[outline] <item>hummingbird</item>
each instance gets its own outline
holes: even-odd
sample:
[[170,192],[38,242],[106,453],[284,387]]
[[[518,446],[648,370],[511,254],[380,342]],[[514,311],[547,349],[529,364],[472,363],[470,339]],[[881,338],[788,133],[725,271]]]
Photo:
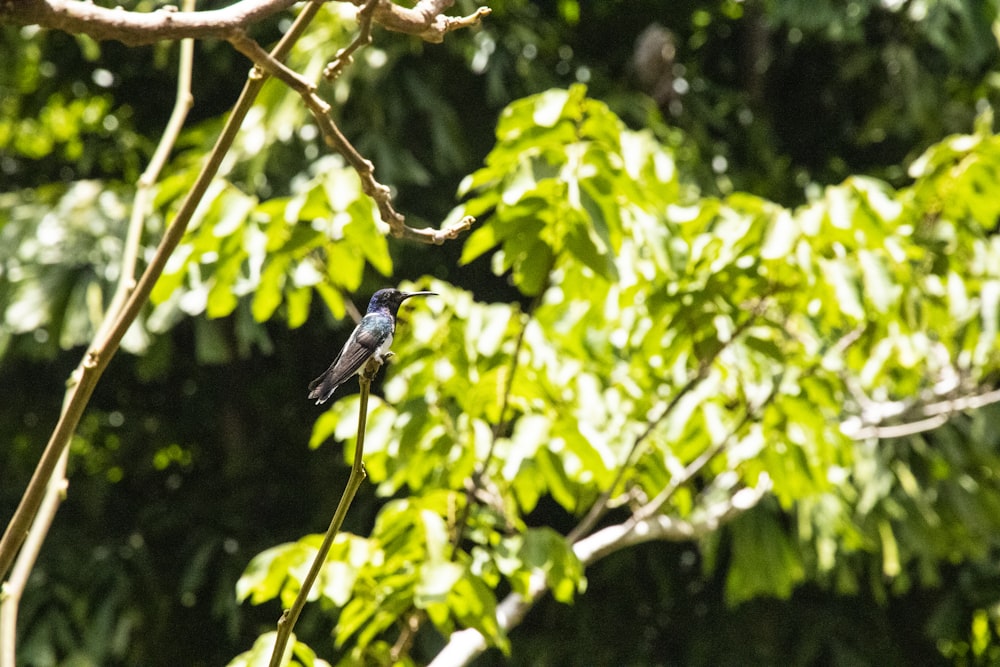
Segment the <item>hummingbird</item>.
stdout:
[[372,296],[368,306],[367,312],[355,328],[336,358],[326,371],[309,384],[308,399],[316,399],[316,405],[321,404],[328,400],[338,386],[355,374],[359,373],[369,359],[374,357],[382,364],[387,358],[395,330],[396,318],[400,306],[403,301],[414,296],[437,295],[428,291],[406,292],[391,288],[378,290]]

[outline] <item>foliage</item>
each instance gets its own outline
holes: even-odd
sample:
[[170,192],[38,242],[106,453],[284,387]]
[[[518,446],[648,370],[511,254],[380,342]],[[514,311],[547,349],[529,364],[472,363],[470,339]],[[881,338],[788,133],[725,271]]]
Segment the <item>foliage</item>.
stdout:
[[[269,656],[275,617],[297,592],[344,478],[338,442],[353,456],[358,400],[347,389],[319,416],[303,391],[344,337],[330,332],[367,293],[389,281],[434,290],[439,296],[404,307],[380,398],[371,397],[365,458],[369,481],[325,565],[291,653],[297,664],[424,663],[458,629],[476,629],[494,649],[483,662],[675,661],[690,664],[991,663],[998,653],[998,408],[967,403],[994,388],[1000,367],[999,140],[990,109],[997,99],[996,3],[799,2],[641,2],[629,13],[610,3],[502,1],[482,29],[434,45],[380,31],[344,76],[319,88],[339,122],[413,220],[480,219],[468,238],[428,251],[390,242],[355,174],[323,149],[299,97],[269,82],[125,348],[138,355],[120,360],[74,442],[70,494],[25,599],[21,651],[27,665],[68,661],[262,664]],[[69,360],[88,342],[115,280],[133,183],[156,136],[161,91],[130,97],[151,76],[169,82],[170,50],[143,53],[4,26],[0,105],[0,383],[20,390],[0,407],[2,506],[11,508],[54,416]],[[157,189],[146,231],[151,246],[187,191],[247,64],[218,45],[206,45],[195,116]],[[349,3],[330,3],[288,62],[311,81],[355,28]],[[647,99],[631,39],[656,20],[674,33],[669,96]],[[669,521],[677,545],[617,543],[596,555],[581,548],[587,539],[644,517]],[[553,595],[511,635],[495,614],[511,592],[531,600],[541,587]],[[545,617],[586,619],[588,635],[567,648]],[[643,636],[611,657],[604,653],[625,634]],[[889,638],[882,646],[865,641],[874,626]]]
[[[433,498],[441,552],[447,532],[465,540],[449,565],[458,578],[466,561],[493,564],[477,574],[494,589],[503,576],[511,589],[525,593],[523,573],[533,562],[517,555],[514,570],[500,564],[512,553],[503,532],[523,527],[544,494],[573,514],[582,514],[619,479],[632,499],[655,498],[670,480],[708,452],[712,462],[660,510],[684,520],[705,513],[740,487],[771,479],[776,497],[798,520],[791,535],[769,513],[753,512],[733,523],[725,596],[734,604],[762,595],[786,597],[805,579],[832,582],[841,593],[856,592],[861,583],[854,565],[859,553],[878,554],[884,576],[897,592],[908,590],[912,577],[932,585],[939,575],[937,562],[984,557],[992,550],[1000,491],[991,483],[964,490],[950,474],[937,478],[930,470],[958,465],[923,445],[913,450],[905,467],[894,442],[852,438],[851,423],[873,405],[931,396],[942,382],[975,387],[997,370],[998,245],[987,234],[998,218],[992,198],[976,197],[984,177],[1000,166],[1000,142],[983,119],[978,135],[949,138],[914,165],[915,184],[899,192],[872,179],[853,178],[793,211],[747,195],[683,200],[670,154],[646,134],[627,131],[607,108],[576,87],[517,101],[500,118],[497,147],[464,186],[477,193],[455,213],[493,214],[465,244],[466,262],[497,246],[493,265],[528,295],[541,295],[529,315],[508,306],[481,304],[443,282],[429,283],[441,296],[407,318],[407,335],[395,346],[403,364],[386,385],[386,401],[373,408],[366,457],[370,477],[384,495],[409,494],[383,507],[372,534],[379,554],[343,580],[384,579],[397,596],[405,591],[398,564],[378,573],[395,555],[412,564],[406,580],[417,583],[432,551],[388,550],[384,531],[422,542],[418,512]],[[294,567],[276,567],[262,577],[259,563],[242,580],[256,601],[294,590]],[[343,399],[316,423],[313,444],[334,435],[354,451],[350,429],[357,402]],[[571,600],[574,574],[553,560],[566,543],[555,534],[542,569],[558,599]],[[357,590],[354,597],[328,597],[342,611],[335,636],[340,644],[360,627],[354,616],[370,595]],[[499,497],[469,509],[469,528],[462,525],[461,492],[469,478],[483,480]],[[390,619],[422,606],[412,592],[404,601],[381,600],[363,618],[388,610]],[[497,633],[478,624],[491,617],[495,601],[479,591],[474,602],[484,615],[464,623],[497,642]],[[990,441],[966,471],[996,468],[996,441]],[[362,650],[390,620],[383,617],[356,640]],[[711,565],[720,534],[702,535]],[[443,633],[452,627],[429,614]]]

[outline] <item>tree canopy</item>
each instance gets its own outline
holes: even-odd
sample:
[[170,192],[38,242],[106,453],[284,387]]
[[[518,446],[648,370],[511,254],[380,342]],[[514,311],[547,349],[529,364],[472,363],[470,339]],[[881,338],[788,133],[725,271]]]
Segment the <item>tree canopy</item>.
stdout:
[[[154,2],[128,3],[123,11],[73,0],[34,0],[0,6],[0,303],[0,515],[8,525],[0,562],[9,554],[0,621],[0,665],[17,664],[269,664],[278,617],[298,596],[354,462],[359,410],[366,419],[363,462],[367,474],[311,590],[286,660],[302,664],[996,664],[1000,659],[1000,196],[1000,138],[993,129],[1000,77],[1000,2],[725,0],[706,2],[442,2],[255,2],[177,9]],[[350,380],[321,408],[306,400],[306,384],[331,362],[371,293],[388,285],[437,293],[401,309],[391,357],[367,396]],[[10,550],[30,479],[65,425],[66,458],[51,457],[50,526]]]

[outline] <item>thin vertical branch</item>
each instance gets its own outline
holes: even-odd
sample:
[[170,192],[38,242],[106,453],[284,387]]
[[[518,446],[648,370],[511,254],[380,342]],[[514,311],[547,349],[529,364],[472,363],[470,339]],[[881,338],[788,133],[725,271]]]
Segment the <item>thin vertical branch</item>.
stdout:
[[303,581],[298,594],[291,607],[283,612],[278,622],[276,639],[269,665],[273,667],[280,667],[290,638],[295,625],[308,599],[309,594],[322,567],[357,492],[367,475],[363,463],[363,454],[366,429],[368,402],[371,383],[381,364],[374,358],[370,358],[360,376],[360,400],[356,446],[350,474],[347,483],[323,540]]
[[[490,445],[479,470],[473,474],[472,485],[466,490],[466,503],[458,522],[455,538],[453,540],[452,559],[456,557],[470,514],[474,496],[483,487],[483,478],[489,465],[494,458],[497,443],[502,434],[505,425],[515,378],[519,365],[527,329],[541,304],[549,285],[549,278],[547,277],[544,284],[529,306],[517,335],[501,399],[496,423],[492,425]],[[545,272],[546,276],[550,276],[558,258],[553,256]]]
[[[0,578],[5,577],[26,538],[30,526],[44,499],[46,490],[64,450],[68,445],[98,382],[116,352],[124,335],[148,300],[153,287],[183,236],[192,217],[235,139],[241,125],[267,78],[266,74],[255,68],[250,74],[242,92],[198,176],[181,205],[173,222],[169,225],[152,258],[135,287],[123,304],[120,312],[113,315],[113,323],[102,337],[96,338],[71,376],[68,399],[24,494],[0,541]],[[304,7],[288,31],[270,54],[277,60],[283,60],[323,4],[322,0],[313,0]]]
[[16,667],[16,651],[17,639],[16,628],[20,601],[39,552],[63,497],[68,483],[65,474],[69,452],[66,447],[59,460],[40,509],[30,529],[23,548],[11,571],[10,579],[4,584],[2,600],[0,604],[0,667]]
[[[194,53],[194,43],[192,39],[181,40],[175,104],[163,134],[146,169],[139,179],[126,234],[117,285],[94,340],[104,340],[134,288],[143,228],[153,195],[153,188],[176,142],[193,102],[191,87]],[[16,651],[16,628],[19,605],[29,577],[68,486],[66,475],[69,447],[63,446],[55,466],[45,486],[42,502],[33,518],[0,599],[0,661],[0,667],[14,667]],[[73,389],[69,388],[64,401],[64,411],[72,399]],[[194,10],[194,0],[184,0],[184,11]]]

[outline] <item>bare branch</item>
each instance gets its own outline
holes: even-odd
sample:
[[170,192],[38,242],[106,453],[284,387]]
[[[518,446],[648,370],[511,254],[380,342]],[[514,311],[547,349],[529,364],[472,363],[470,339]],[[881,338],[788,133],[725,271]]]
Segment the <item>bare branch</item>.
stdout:
[[[846,419],[841,425],[841,432],[855,440],[901,438],[929,431],[944,425],[951,417],[960,412],[976,409],[1000,402],[1000,389],[986,392],[909,406],[901,408],[899,402],[887,402],[884,410],[869,410],[874,413],[882,413],[884,419],[877,423],[865,424],[861,418]],[[889,418],[897,415],[903,417],[910,415],[912,419],[896,424],[886,424]]]
[[107,8],[88,2],[76,0],[19,0],[12,2],[0,2],[0,24],[34,25],[74,34],[84,34],[97,40],[116,40],[131,46],[188,38],[203,39],[224,39],[235,30],[244,29],[292,6],[296,0],[243,0],[223,9],[199,11],[178,11],[173,7],[164,7],[152,12],[125,11],[121,7]]
[[[163,134],[146,169],[139,178],[126,236],[117,286],[106,311],[104,319],[95,335],[95,340],[105,339],[136,285],[136,274],[141,246],[142,231],[153,196],[153,188],[174,146],[193,103],[191,89],[194,47],[193,40],[183,40],[180,46],[177,89],[174,107]],[[32,520],[23,545],[16,558],[0,600],[0,657],[0,667],[13,667],[15,663],[16,625],[21,597],[45,539],[68,487],[66,472],[69,448],[64,447],[48,480],[42,501]],[[67,390],[67,407],[74,391],[72,387]],[[185,0],[185,4],[193,7],[193,0]]]
[[344,68],[353,62],[353,53],[362,47],[369,45],[372,41],[371,33],[374,9],[377,5],[377,0],[368,0],[359,11],[357,17],[359,28],[358,34],[348,46],[338,52],[334,60],[327,64],[323,71],[323,76],[328,80],[333,81],[343,73]]
[[656,540],[685,541],[697,539],[717,530],[720,526],[755,506],[772,488],[771,478],[762,473],[756,487],[743,487],[729,497],[706,507],[698,521],[692,522],[680,520],[664,514],[654,514],[636,521],[629,521],[602,529],[574,544],[574,552],[584,565],[588,565],[610,554],[630,546]]
[[[131,46],[191,37],[224,39],[252,60],[260,72],[274,76],[300,94],[317,121],[326,143],[344,157],[360,176],[363,191],[376,202],[382,220],[392,237],[438,245],[456,238],[471,228],[475,220],[468,216],[444,229],[408,227],[404,217],[393,206],[390,189],[375,179],[373,165],[358,152],[342,133],[331,118],[329,105],[315,94],[315,86],[281,63],[282,57],[272,57],[246,34],[249,26],[292,5],[295,0],[243,0],[224,9],[195,12],[177,11],[172,7],[145,13],[106,8],[78,0],[20,0],[16,2],[0,2],[0,23],[34,24],[75,34],[85,34],[95,39],[115,39]],[[441,41],[447,32],[477,23],[491,11],[484,7],[467,17],[446,17],[441,13],[454,3],[450,0],[423,0],[412,8],[401,7],[388,0],[350,0],[359,6],[359,34],[325,70],[325,76],[334,77],[350,62],[353,52],[371,41],[371,25],[374,20],[393,30],[417,35],[430,41]]]
[[367,476],[363,461],[369,396],[371,383],[382,366],[382,361],[373,356],[366,362],[359,377],[360,391],[359,419],[354,456],[349,477],[328,528],[306,575],[302,580],[300,589],[291,607],[284,610],[278,622],[275,641],[269,665],[273,667],[280,667],[286,658],[286,648],[298,619],[310,595],[313,586],[326,560],[334,541],[342,526],[356,493]]
[[361,155],[341,131],[330,114],[331,106],[316,94],[316,87],[269,54],[241,30],[236,30],[226,38],[234,47],[253,61],[257,69],[280,80],[300,95],[315,119],[326,144],[343,156],[360,177],[363,192],[374,200],[379,210],[381,220],[388,226],[388,231],[393,237],[439,245],[458,236],[469,229],[476,220],[467,215],[455,224],[443,229],[424,228],[416,229],[405,225],[405,217],[394,208],[390,188],[375,179],[373,164]]
[[[487,7],[481,7],[474,13],[464,17],[447,17],[443,12],[453,4],[453,0],[421,0],[412,8],[406,8],[395,4],[389,0],[376,0],[373,17],[375,21],[387,29],[418,36],[428,42],[441,43],[446,34],[455,30],[476,25],[492,11]],[[350,0],[357,5],[364,5],[368,0]]]
[[20,602],[38,555],[68,487],[66,472],[69,448],[63,450],[55,470],[49,481],[43,501],[32,523],[22,547],[0,594],[0,667],[16,667],[17,623]]
[[[0,3],[0,24],[35,25],[74,34],[83,34],[97,40],[115,40],[131,46],[143,45],[186,38],[203,39],[226,39],[237,30],[243,30],[295,4],[296,0],[241,0],[224,9],[197,11],[178,11],[171,5],[152,12],[127,11],[120,7],[108,8],[80,0],[6,0]],[[491,11],[482,6],[473,14],[463,17],[445,17],[441,12],[451,5],[451,1],[422,1],[412,8],[401,7],[388,0],[374,0],[373,20],[391,30],[418,36],[429,42],[441,42],[448,32],[475,25]],[[364,5],[367,0],[349,0],[358,5]]]

